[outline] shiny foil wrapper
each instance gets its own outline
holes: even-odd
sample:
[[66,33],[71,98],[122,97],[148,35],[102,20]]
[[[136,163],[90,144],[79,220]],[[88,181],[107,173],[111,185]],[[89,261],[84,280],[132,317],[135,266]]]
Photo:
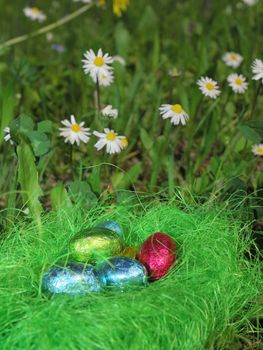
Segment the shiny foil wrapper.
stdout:
[[116,233],[121,237],[122,237],[124,236],[124,232],[121,226],[118,222],[111,220],[107,220],[107,221],[99,223],[96,227],[105,228],[110,230]]
[[159,279],[166,275],[175,262],[175,256],[176,248],[175,241],[169,236],[160,232],[158,232],[148,237],[141,247],[140,252],[138,256],[138,260],[146,267],[149,275],[150,280],[154,281]]
[[108,229],[104,228],[99,228],[97,227],[89,230],[85,230],[80,233],[71,241],[70,246],[70,250],[72,257],[78,261],[85,262],[94,262],[102,260],[112,256],[118,255],[122,249],[122,241],[118,235],[114,232]]
[[72,263],[64,267],[54,267],[44,274],[42,282],[42,289],[47,292],[51,294],[83,295],[84,294],[94,292],[99,292],[101,289],[101,285],[96,271],[93,266],[89,265],[80,264],[76,264]]
[[136,287],[143,286],[147,285],[147,280],[148,280],[146,268],[137,260],[126,257],[114,257],[98,264],[96,269],[98,273],[101,284],[112,289],[125,290],[130,289]]
[[136,246],[132,246],[124,248],[120,255],[121,256],[127,257],[135,259],[137,255],[139,250],[138,249]]

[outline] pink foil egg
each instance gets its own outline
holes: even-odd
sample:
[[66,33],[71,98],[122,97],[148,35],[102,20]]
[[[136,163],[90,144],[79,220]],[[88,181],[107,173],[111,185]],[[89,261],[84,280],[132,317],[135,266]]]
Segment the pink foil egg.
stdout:
[[146,268],[148,272],[151,281],[157,280],[166,275],[172,266],[175,262],[175,254],[176,248],[175,241],[169,236],[161,232],[157,232],[146,239],[142,245],[140,251],[138,255],[138,259]]

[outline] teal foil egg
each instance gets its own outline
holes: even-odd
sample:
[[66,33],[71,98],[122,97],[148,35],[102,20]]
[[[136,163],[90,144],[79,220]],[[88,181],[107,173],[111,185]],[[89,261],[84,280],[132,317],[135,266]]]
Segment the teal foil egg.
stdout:
[[101,261],[110,257],[118,255],[122,251],[123,245],[121,240],[118,234],[108,229],[104,228],[95,227],[95,228],[82,231],[74,237],[70,243],[70,252],[72,257],[76,260],[82,262],[94,262]]
[[81,295],[93,292],[99,292],[101,289],[101,285],[96,271],[91,265],[79,264],[71,263],[64,267],[53,267],[43,276],[42,285],[43,290],[52,294],[58,294]]
[[147,283],[147,272],[145,267],[139,262],[137,260],[126,257],[114,257],[99,263],[96,267],[101,284],[107,287],[115,288],[119,289],[124,290],[135,287],[141,286],[145,286]]
[[98,227],[105,228],[110,230],[116,233],[121,237],[125,236],[123,230],[121,226],[118,222],[111,220],[107,220],[107,221],[100,223],[95,227]]

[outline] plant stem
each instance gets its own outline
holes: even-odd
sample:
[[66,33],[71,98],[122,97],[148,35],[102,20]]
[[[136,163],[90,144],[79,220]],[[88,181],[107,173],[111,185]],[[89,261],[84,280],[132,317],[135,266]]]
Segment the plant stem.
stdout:
[[72,13],[53,23],[39,29],[31,33],[16,37],[12,39],[8,40],[0,45],[0,50],[17,44],[46,33],[55,29],[69,22],[84,13],[92,7],[92,4],[88,4],[78,9],[78,10]]
[[250,115],[250,119],[252,119],[254,114],[257,102],[260,92],[262,85],[261,81],[256,91],[256,94],[255,94],[252,106],[251,114]]
[[102,126],[101,119],[101,110],[100,93],[100,87],[99,82],[97,77],[96,84],[96,88],[94,92],[94,101],[96,112],[96,116],[95,123],[96,127],[100,129]]
[[96,84],[96,107],[98,114],[100,113],[101,109],[100,94],[100,87],[98,78],[97,77]]

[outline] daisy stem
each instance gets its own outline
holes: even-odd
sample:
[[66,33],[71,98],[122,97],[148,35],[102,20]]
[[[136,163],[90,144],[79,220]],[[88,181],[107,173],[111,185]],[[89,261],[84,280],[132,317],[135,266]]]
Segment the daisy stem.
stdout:
[[231,95],[231,91],[229,91],[226,98],[225,103],[224,102],[221,114],[221,122],[223,119],[226,108],[227,105],[229,101]]
[[101,110],[100,95],[100,87],[98,79],[96,81],[96,102],[95,100],[96,104],[96,108],[98,113],[98,116]]
[[58,28],[59,27],[67,23],[81,15],[91,8],[93,4],[92,3],[84,6],[80,8],[74,12],[62,18],[55,22],[30,33],[10,39],[0,44],[0,50],[17,44],[46,33]]
[[252,119],[254,114],[258,98],[261,90],[262,85],[261,81],[256,91],[256,94],[255,94],[252,106],[251,114],[250,115],[250,119]]

